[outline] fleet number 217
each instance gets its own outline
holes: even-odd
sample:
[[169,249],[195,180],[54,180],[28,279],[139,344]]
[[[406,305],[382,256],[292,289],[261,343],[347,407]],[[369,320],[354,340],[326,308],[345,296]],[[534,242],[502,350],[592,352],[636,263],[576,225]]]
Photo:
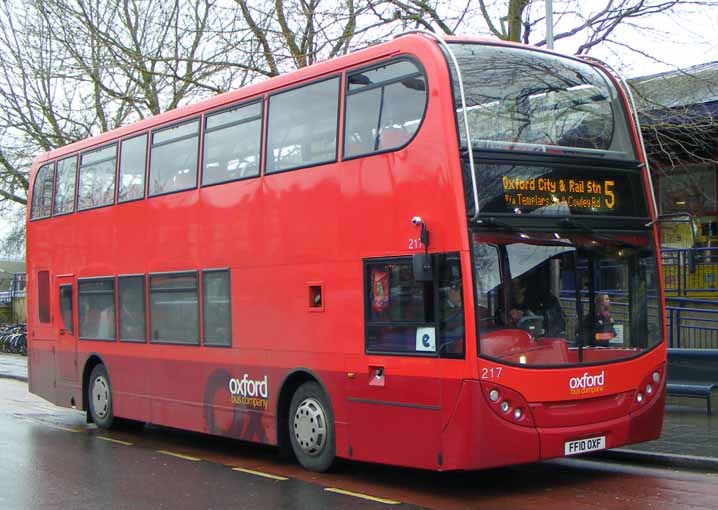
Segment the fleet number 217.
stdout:
[[481,377],[483,379],[499,379],[502,371],[502,367],[492,367],[490,368],[482,368]]

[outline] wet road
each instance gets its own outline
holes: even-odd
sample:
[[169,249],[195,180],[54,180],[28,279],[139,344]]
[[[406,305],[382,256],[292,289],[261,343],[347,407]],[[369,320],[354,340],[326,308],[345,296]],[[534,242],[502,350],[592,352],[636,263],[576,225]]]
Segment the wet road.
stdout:
[[345,509],[350,510],[430,508],[435,509],[598,509],[602,508],[661,509],[718,509],[718,475],[646,468],[579,459],[561,460],[525,466],[466,473],[435,473],[341,461],[330,474],[310,473],[277,456],[275,449],[157,427],[124,427],[108,433],[85,423],[84,413],[55,407],[28,393],[25,383],[0,379],[0,509],[226,509]]

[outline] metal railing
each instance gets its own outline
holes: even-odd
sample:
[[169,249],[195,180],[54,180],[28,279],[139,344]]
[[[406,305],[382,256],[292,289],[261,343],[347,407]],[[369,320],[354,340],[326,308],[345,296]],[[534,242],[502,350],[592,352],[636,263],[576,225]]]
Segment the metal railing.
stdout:
[[697,349],[718,349],[718,248],[708,247],[685,249],[661,249],[663,276],[665,285],[668,340],[670,348]]
[[[718,248],[693,248],[689,249],[661,249],[661,256],[666,295],[678,297],[718,297]],[[695,270],[691,271],[691,256],[695,266]]]
[[666,296],[666,313],[669,348],[712,349],[718,349],[718,302],[712,300],[672,297]]

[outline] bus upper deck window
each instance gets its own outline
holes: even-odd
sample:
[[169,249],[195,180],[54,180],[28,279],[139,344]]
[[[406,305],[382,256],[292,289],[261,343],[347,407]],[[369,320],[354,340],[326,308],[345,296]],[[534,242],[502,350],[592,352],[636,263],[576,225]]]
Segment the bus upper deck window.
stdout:
[[346,129],[344,149],[344,157],[350,157],[403,147],[412,139],[418,129],[425,111],[427,95],[425,78],[422,71],[413,61],[401,60],[349,75],[347,82],[346,117]]

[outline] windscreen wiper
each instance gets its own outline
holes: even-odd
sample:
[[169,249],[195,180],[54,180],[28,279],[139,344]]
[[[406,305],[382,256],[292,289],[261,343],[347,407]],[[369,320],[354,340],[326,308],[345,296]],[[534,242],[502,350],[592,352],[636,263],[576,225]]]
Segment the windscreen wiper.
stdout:
[[578,230],[583,233],[588,234],[594,239],[612,243],[625,247],[639,247],[640,245],[622,240],[613,235],[599,234],[595,232],[597,231],[585,223],[573,218],[563,218],[559,223],[562,228],[572,228]]
[[559,221],[559,225],[563,228],[577,230],[583,233],[590,234],[594,239],[602,241],[614,241],[614,238],[605,236],[606,235],[597,234],[595,229],[583,222],[579,220],[572,218],[568,217],[563,219]]
[[586,233],[594,234],[596,230],[591,227],[583,222],[570,217],[560,219],[559,223],[562,228],[576,229]]
[[518,229],[509,223],[501,220],[499,220],[494,217],[487,217],[485,218],[480,218],[477,223],[484,226],[497,228],[503,230],[517,233]]

